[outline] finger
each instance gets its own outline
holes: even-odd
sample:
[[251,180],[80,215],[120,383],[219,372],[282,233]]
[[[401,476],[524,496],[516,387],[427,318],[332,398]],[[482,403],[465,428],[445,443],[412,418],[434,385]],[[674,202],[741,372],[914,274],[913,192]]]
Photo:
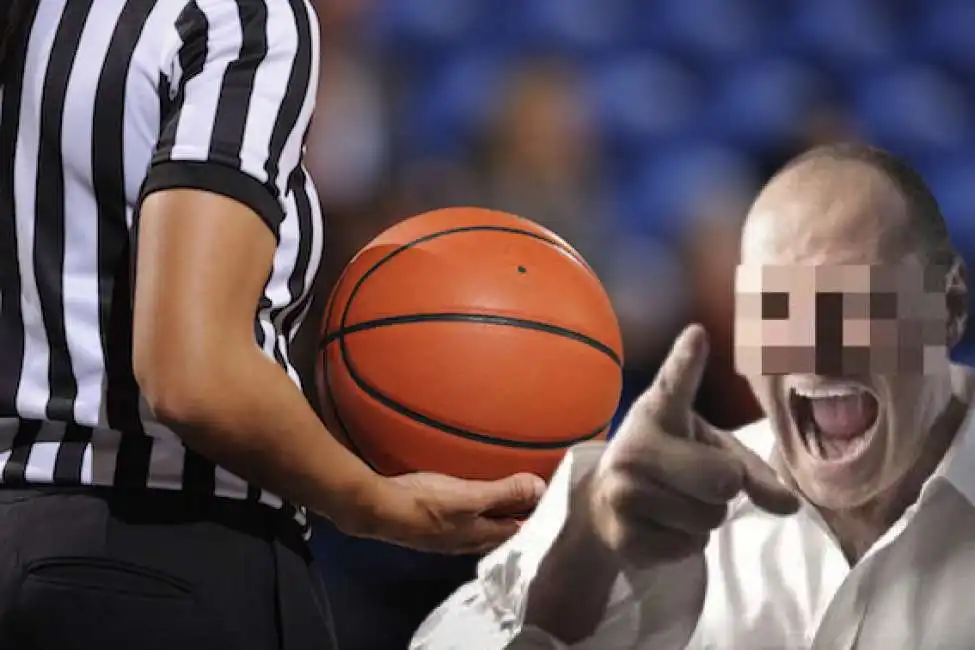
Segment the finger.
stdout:
[[484,554],[492,551],[509,539],[520,530],[521,524],[517,520],[508,518],[499,518],[477,517],[470,522],[463,542],[451,551],[455,554],[461,555],[472,554]]
[[494,481],[463,481],[458,483],[458,497],[463,499],[472,514],[512,515],[529,512],[534,509],[546,488],[545,482],[539,477],[531,474],[522,473]]
[[665,486],[692,499],[711,504],[724,504],[733,498],[743,489],[745,469],[742,461],[726,449],[685,439],[663,437],[656,441],[652,448],[642,453],[640,449],[626,450],[638,453],[620,454],[613,459],[612,472],[623,476],[631,476],[640,481],[651,481]]
[[702,326],[694,324],[686,328],[675,342],[668,356],[661,366],[650,388],[639,398],[636,406],[645,414],[651,417],[673,436],[689,436],[688,421],[707,362],[709,350],[708,338]]
[[745,469],[742,488],[755,505],[771,514],[786,515],[795,513],[800,507],[800,500],[794,491],[783,483],[769,465],[732,435],[726,434],[720,436],[723,446],[740,460]]
[[668,530],[694,535],[708,534],[723,523],[728,511],[727,503],[707,503],[699,501],[669,489],[665,486],[649,481],[621,481],[615,485],[607,486],[607,499],[618,517],[625,521],[651,521]]

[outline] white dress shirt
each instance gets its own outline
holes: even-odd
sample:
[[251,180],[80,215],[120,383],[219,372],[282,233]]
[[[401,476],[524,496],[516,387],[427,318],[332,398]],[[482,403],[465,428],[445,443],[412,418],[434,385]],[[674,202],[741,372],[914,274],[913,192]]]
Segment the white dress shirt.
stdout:
[[[797,514],[782,518],[762,512],[742,495],[732,503],[725,523],[713,533],[702,562],[693,558],[650,572],[618,576],[603,619],[593,636],[571,648],[586,650],[975,650],[975,418],[969,416],[945,457],[921,491],[920,497],[852,569],[836,540],[814,508],[805,502]],[[480,562],[477,579],[457,590],[417,631],[410,650],[559,650],[567,647],[537,628],[523,624],[526,605],[539,564],[562,529],[575,485],[596,465],[605,443],[592,443],[574,449],[564,461],[535,514],[515,537]],[[764,419],[735,433],[743,443],[767,460],[772,455],[775,437]],[[705,590],[703,610],[699,609],[701,590]]]

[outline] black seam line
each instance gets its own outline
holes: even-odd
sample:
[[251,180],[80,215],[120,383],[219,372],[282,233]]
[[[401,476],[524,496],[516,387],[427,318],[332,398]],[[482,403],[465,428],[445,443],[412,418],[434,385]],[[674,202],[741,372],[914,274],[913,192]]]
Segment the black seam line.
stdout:
[[460,322],[504,326],[544,332],[582,343],[606,355],[618,366],[622,365],[620,358],[612,348],[589,336],[566,328],[530,320],[497,315],[460,313],[444,312],[446,313],[433,313],[402,315],[371,320],[348,326],[342,330],[328,334],[322,343],[322,348],[342,337],[353,333],[397,325],[430,322]]
[[[418,422],[456,436],[478,442],[514,448],[541,450],[551,450],[560,449],[595,438],[610,425],[611,421],[607,422],[591,433],[558,442],[534,442],[493,437],[470,432],[433,419],[409,409],[393,400],[368,383],[356,370],[351,361],[344,336],[339,336],[338,341],[342,360],[351,379],[365,393],[388,408]],[[380,259],[360,277],[351,291],[341,317],[338,331],[343,333],[355,298],[365,281],[381,267],[400,254],[419,244],[452,234],[484,231],[505,233],[526,236],[542,241],[567,253],[572,253],[565,245],[533,232],[511,227],[482,225],[459,227],[428,234],[398,247]],[[326,318],[331,319],[331,310],[335,304],[330,304]],[[335,404],[334,409],[338,418],[339,405]],[[351,432],[347,431],[347,434],[351,441]]]
[[583,435],[556,441],[528,441],[480,434],[445,423],[413,410],[393,400],[365,382],[361,382],[358,386],[373,399],[394,411],[403,415],[417,422],[455,436],[481,443],[504,447],[537,450],[554,450],[563,449],[593,439],[610,426],[611,422],[607,422],[601,425],[594,431]]

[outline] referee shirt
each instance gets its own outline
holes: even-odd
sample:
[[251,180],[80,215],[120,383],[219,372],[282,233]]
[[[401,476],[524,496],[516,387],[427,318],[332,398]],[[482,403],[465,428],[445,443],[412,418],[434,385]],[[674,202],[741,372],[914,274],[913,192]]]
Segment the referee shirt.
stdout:
[[[195,188],[228,196],[251,207],[277,236],[279,248],[253,323],[257,342],[300,385],[288,348],[307,310],[323,247],[323,224],[315,191],[303,167],[304,142],[317,90],[319,51],[317,19],[307,0],[39,0],[16,63],[21,73],[9,75],[0,100],[0,483],[9,486],[40,484],[154,488],[249,500],[291,510],[280,498],[248,483],[186,448],[172,431],[156,421],[140,395],[132,370],[132,276],[139,203],[150,192],[174,188]],[[304,524],[304,511],[294,507],[294,516]]]

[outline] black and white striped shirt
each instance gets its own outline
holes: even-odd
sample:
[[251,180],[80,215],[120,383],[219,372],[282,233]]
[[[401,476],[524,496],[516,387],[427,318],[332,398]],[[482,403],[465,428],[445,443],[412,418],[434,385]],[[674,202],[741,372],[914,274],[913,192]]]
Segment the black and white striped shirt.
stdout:
[[304,141],[315,100],[319,63],[318,24],[308,0],[40,0],[17,62],[23,73],[11,75],[0,100],[0,482],[7,486],[41,484],[158,488],[257,501],[275,507],[291,507],[185,448],[177,436],[155,420],[140,395],[132,371],[132,256],[140,201],[147,193],[168,188],[197,188],[226,195],[249,205],[278,236],[279,246],[254,325],[258,344],[300,385],[288,348],[307,310],[323,247],[323,223],[316,194],[302,164]]

